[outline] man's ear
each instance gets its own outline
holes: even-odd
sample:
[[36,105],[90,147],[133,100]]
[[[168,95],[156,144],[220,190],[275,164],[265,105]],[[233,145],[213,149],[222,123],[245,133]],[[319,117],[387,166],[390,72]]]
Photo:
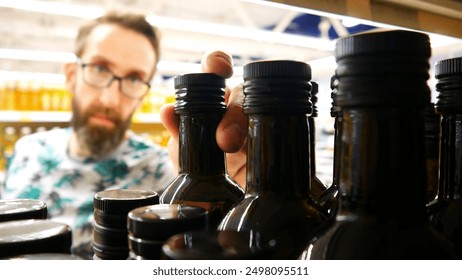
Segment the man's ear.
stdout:
[[66,79],[65,84],[68,91],[72,93],[75,87],[77,71],[77,64],[74,62],[68,62],[63,65],[63,72],[65,76]]

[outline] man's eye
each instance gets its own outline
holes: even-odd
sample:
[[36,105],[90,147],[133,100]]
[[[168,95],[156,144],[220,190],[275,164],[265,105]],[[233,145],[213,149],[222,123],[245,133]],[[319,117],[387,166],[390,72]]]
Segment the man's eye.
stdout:
[[108,72],[108,69],[104,66],[100,65],[96,65],[94,66],[96,71],[101,72]]
[[131,83],[138,83],[142,82],[141,79],[135,76],[131,76],[124,78],[129,81]]

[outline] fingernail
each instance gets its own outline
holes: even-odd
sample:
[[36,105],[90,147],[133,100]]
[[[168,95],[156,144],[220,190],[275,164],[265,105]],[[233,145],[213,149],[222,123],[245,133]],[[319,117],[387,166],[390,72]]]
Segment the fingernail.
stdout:
[[232,58],[231,56],[226,54],[226,53],[219,51],[218,51],[214,53],[213,56],[221,59],[225,61],[231,65],[232,65]]

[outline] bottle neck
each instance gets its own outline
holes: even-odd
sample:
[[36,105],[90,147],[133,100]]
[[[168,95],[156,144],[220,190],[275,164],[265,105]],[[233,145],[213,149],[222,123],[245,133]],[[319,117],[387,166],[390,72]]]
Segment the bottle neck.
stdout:
[[439,180],[438,199],[446,199],[453,200],[462,198],[462,114],[443,114],[441,121],[440,157],[440,173]]
[[220,175],[225,174],[225,154],[218,146],[215,135],[218,124],[222,117],[222,113],[213,114],[213,113],[204,114],[198,113],[180,114],[179,133],[179,174],[185,174],[183,173],[202,175]]
[[249,117],[249,126],[247,144],[247,193],[271,192],[282,198],[309,198],[309,193],[311,176],[310,172],[309,129],[306,114],[287,114],[273,115],[251,114]]
[[340,143],[339,158],[341,169],[339,173],[340,203],[339,214],[343,215],[352,214],[356,216],[369,215],[384,219],[392,218],[400,220],[411,219],[425,219],[425,201],[426,177],[423,111],[416,108],[402,108],[371,107],[367,108],[344,108],[342,112],[342,129]]

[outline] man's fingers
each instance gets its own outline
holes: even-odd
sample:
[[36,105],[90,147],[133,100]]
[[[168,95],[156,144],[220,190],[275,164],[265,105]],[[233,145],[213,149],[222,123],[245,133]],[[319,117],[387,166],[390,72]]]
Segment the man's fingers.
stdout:
[[217,129],[216,136],[218,144],[222,150],[228,153],[232,153],[237,152],[243,148],[247,134],[247,118],[243,111],[242,105],[243,97],[242,84],[232,89],[228,99],[228,108]]
[[230,78],[233,74],[233,63],[232,56],[227,53],[223,51],[210,51],[212,52],[207,52],[203,55],[201,63],[202,67],[202,71],[206,73],[213,73],[224,78]]

